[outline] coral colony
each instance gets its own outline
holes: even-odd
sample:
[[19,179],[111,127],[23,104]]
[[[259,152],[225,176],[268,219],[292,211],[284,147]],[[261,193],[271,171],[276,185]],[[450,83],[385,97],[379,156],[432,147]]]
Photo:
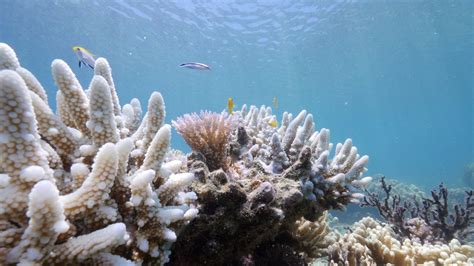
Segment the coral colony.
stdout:
[[[455,206],[453,215],[448,212],[447,191],[443,186],[417,206],[402,205],[384,182],[385,197],[370,193],[365,197],[362,193],[373,178],[364,176],[369,157],[361,156],[350,139],[333,147],[328,129],[316,130],[312,115],[303,110],[295,116],[284,113],[279,127],[270,122],[276,119],[269,107],[246,106],[232,114],[204,112],[183,115],[171,123],[192,149],[189,155],[170,149],[171,126],[165,123],[165,105],[160,92],[152,93],[144,115],[139,101],[135,98],[128,104],[120,105],[109,64],[103,57],[95,60],[94,75],[87,91],[83,89],[68,65],[63,60],[53,60],[52,73],[58,89],[56,96],[57,113],[50,109],[45,91],[33,74],[21,67],[13,49],[0,43],[0,264],[64,265],[69,264],[94,265],[272,265],[305,265],[324,256],[331,265],[371,265],[389,263],[400,265],[428,264],[433,265],[451,264],[468,265],[473,263],[474,247],[463,243],[473,222],[473,191],[467,192],[466,206]],[[347,204],[360,203],[377,207],[388,225],[365,217],[343,235],[330,228],[327,217],[330,209],[344,210]],[[412,216],[405,216],[403,208],[410,209]]]

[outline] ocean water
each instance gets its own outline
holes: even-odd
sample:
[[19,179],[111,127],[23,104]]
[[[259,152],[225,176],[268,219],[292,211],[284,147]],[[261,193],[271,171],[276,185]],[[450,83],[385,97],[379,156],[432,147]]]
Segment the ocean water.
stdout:
[[[121,105],[136,97],[145,105],[151,92],[157,90],[163,94],[167,109],[167,123],[181,114],[203,110],[222,111],[226,106],[227,98],[232,97],[239,108],[243,104],[270,105],[276,96],[280,105],[273,111],[280,115],[285,110],[296,114],[303,108],[314,114],[317,128],[331,128],[331,141],[337,143],[351,137],[361,153],[370,155],[369,175],[381,174],[406,182],[431,187],[442,181],[452,185],[460,185],[464,166],[474,161],[473,145],[474,31],[474,1],[283,1],[213,1],[49,0],[0,0],[0,42],[6,42],[15,49],[22,64],[35,74],[47,90],[52,107],[56,89],[50,71],[52,59],[60,58],[69,62],[85,89],[94,73],[89,69],[79,69],[71,46],[79,45],[110,61]],[[179,68],[179,64],[188,61],[202,62],[211,66],[212,71],[201,71]],[[190,150],[175,132],[172,146],[186,151]]]

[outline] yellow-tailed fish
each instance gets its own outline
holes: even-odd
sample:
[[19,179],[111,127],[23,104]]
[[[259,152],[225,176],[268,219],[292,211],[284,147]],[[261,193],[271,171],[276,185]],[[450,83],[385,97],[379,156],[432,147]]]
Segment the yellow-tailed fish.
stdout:
[[278,122],[275,117],[271,117],[273,118],[267,123],[272,127],[274,128],[278,127]]
[[86,49],[82,47],[78,46],[74,46],[72,49],[76,54],[78,58],[79,62],[79,67],[80,69],[82,65],[88,66],[92,69],[94,69],[95,61],[94,55]]
[[273,102],[273,107],[276,109],[278,109],[278,100],[276,96],[273,98],[272,104]]
[[227,107],[228,113],[232,115],[233,114],[233,110],[235,107],[235,105],[233,101],[233,98],[229,97],[227,103]]

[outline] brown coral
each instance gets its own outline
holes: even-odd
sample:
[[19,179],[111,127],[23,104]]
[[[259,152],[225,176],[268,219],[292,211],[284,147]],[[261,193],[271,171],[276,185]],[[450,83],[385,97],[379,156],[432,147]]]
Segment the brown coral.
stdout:
[[233,120],[225,113],[220,114],[207,111],[202,111],[199,115],[195,113],[186,114],[172,122],[178,133],[182,135],[186,142],[193,150],[203,154],[206,159],[206,163],[211,171],[216,170],[220,168],[227,169],[227,158],[226,154],[233,125]]

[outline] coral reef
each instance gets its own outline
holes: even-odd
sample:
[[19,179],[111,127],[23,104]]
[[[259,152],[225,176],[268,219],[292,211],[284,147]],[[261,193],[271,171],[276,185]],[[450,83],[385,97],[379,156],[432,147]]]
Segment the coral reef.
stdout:
[[435,244],[427,243],[423,244],[407,238],[401,241],[397,240],[397,234],[393,231],[389,225],[384,225],[376,221],[369,217],[367,217],[354,224],[350,231],[339,237],[339,239],[328,247],[330,265],[384,265],[388,264],[397,265],[473,265],[474,247],[467,245],[461,245],[458,240],[454,239],[445,244]]
[[[365,176],[368,155],[361,156],[350,138],[336,145],[331,157],[330,130],[323,128],[317,131],[312,116],[304,110],[295,116],[285,111],[279,126],[270,107],[244,106],[233,114],[205,112],[183,115],[171,123],[192,149],[188,155],[170,148],[172,126],[165,123],[166,109],[162,95],[158,92],[151,93],[145,114],[137,98],[121,107],[109,63],[103,58],[97,58],[92,80],[85,91],[65,61],[57,59],[52,62],[53,78],[58,88],[56,95],[57,111],[53,112],[48,104],[48,95],[33,74],[21,66],[13,49],[0,42],[0,264],[72,265],[305,265],[328,256],[327,263],[344,265],[401,264],[473,264],[474,247],[460,244],[472,233],[474,198],[472,190],[466,192],[465,206],[448,202],[448,190],[442,185],[428,197],[415,188],[388,184],[381,178],[382,194],[367,187],[373,178]],[[380,214],[390,224],[382,224],[370,218],[363,219],[342,235],[331,229],[328,210],[345,210],[350,203],[376,207]],[[413,193],[421,200],[410,201]],[[360,193],[365,188],[368,196]]]
[[[344,209],[347,204],[358,201],[363,195],[356,192],[357,188],[365,188],[372,177],[362,177],[369,157],[360,155],[350,139],[336,145],[335,156],[330,160],[329,155],[332,145],[329,141],[329,130],[325,129],[315,131],[312,115],[303,110],[294,118],[288,112],[283,115],[281,126],[277,127],[270,107],[263,106],[259,108],[252,105],[249,109],[244,105],[241,111],[236,111],[228,118],[228,114],[212,114],[204,112],[199,116],[195,114],[184,116],[173,123],[194,151],[188,155],[188,169],[197,176],[192,185],[193,190],[197,193],[200,205],[200,215],[185,228],[172,249],[171,265],[206,264],[210,265],[235,264],[254,264],[278,262],[289,265],[301,265],[325,251],[312,247],[310,243],[323,242],[327,231],[322,224],[319,232],[304,232],[306,227],[317,228],[317,225],[302,224],[312,222],[321,223],[327,209]],[[203,121],[205,116],[215,116],[213,128],[221,128],[212,134],[204,134],[206,128],[213,123]],[[218,163],[211,156],[217,152],[223,156]],[[300,244],[303,238],[307,238],[306,244]],[[301,230],[294,229],[301,226]]]
[[466,195],[464,207],[460,204],[455,204],[453,208],[454,213],[450,213],[448,202],[448,190],[442,183],[437,190],[431,191],[431,198],[422,198],[421,202],[414,197],[411,201],[402,201],[400,195],[396,194],[392,192],[392,185],[387,185],[383,176],[381,179],[381,186],[385,194],[383,198],[376,193],[369,193],[364,199],[362,206],[371,206],[377,208],[381,216],[388,222],[393,225],[396,232],[402,236],[421,241],[422,243],[428,241],[439,241],[447,243],[456,238],[462,241],[470,234],[474,233],[470,227],[474,222],[474,194],[473,190],[465,191]]
[[53,77],[59,90],[56,95],[58,115],[49,108],[47,95],[39,82],[27,69],[21,67],[13,48],[0,42],[0,261],[1,265],[10,264],[60,265],[70,264],[105,265],[145,263],[149,264],[164,264],[169,260],[170,248],[179,233],[198,213],[196,206],[196,194],[187,188],[194,178],[194,174],[183,171],[183,161],[174,153],[168,155],[172,127],[164,124],[165,113],[163,99],[158,92],[153,93],[143,120],[140,103],[135,99],[121,109],[109,65],[106,59],[101,58],[96,61],[95,70],[89,89],[85,92],[68,65],[62,60],[54,60],[52,64]]

